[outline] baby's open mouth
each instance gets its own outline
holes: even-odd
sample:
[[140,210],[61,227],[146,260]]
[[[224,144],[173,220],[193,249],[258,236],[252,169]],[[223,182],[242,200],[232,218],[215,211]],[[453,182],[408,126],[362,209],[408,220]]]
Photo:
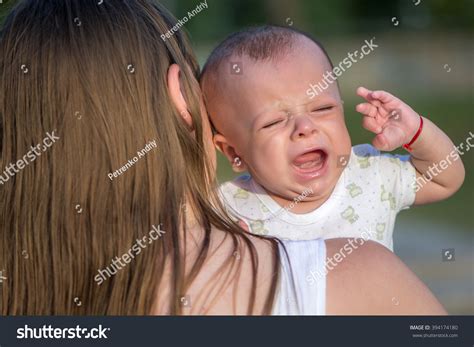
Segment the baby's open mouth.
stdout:
[[317,149],[302,154],[298,156],[294,159],[292,163],[299,172],[303,174],[310,174],[314,177],[318,176],[319,171],[324,168],[328,156],[327,152],[321,149]]

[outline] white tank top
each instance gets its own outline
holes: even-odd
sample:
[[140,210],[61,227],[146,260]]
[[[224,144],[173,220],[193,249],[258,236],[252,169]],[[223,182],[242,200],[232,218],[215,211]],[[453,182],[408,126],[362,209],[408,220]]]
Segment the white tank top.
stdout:
[[[286,249],[286,254],[284,248],[280,244],[281,273],[274,306],[272,312],[273,315],[325,315],[326,309],[326,273],[325,268],[326,252],[326,248],[324,240],[320,239],[315,240],[295,241],[286,240],[282,242]],[[316,281],[311,277],[315,273],[320,274]]]

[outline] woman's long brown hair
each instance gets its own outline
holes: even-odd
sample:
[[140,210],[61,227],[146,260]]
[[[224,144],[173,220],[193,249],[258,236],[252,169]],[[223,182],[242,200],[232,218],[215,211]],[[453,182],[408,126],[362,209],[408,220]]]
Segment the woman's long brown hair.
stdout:
[[[162,312],[181,314],[180,298],[203,268],[203,264],[209,256],[209,244],[214,228],[224,230],[233,241],[234,251],[246,249],[252,260],[252,292],[248,301],[247,314],[270,313],[273,304],[278,276],[279,251],[275,240],[269,240],[274,256],[274,276],[262,312],[254,311],[258,260],[256,249],[249,237],[227,217],[216,194],[213,170],[206,153],[200,110],[200,95],[197,81],[198,65],[182,28],[165,40],[160,37],[176,24],[176,20],[159,5],[143,0],[105,0],[100,4],[95,0],[26,0],[20,2],[7,17],[0,39],[0,169],[4,173],[0,191],[0,270],[7,279],[1,286],[0,312],[4,315],[69,315],[73,314],[108,315],[135,315],[150,314],[156,302],[156,291],[162,281],[168,281],[172,291]],[[116,256],[120,256],[153,227],[161,223],[164,234],[119,272],[99,285],[94,280],[98,270],[106,268]],[[204,234],[197,259],[186,273],[183,254],[184,202],[193,209]],[[191,133],[170,100],[167,87],[167,70],[173,62],[181,66],[181,82],[196,131]],[[121,175],[111,180],[108,175],[121,167],[149,142],[155,140],[157,146]],[[33,159],[32,148],[53,133],[58,139]],[[234,272],[236,259],[231,252],[221,271],[224,275]],[[24,168],[7,174],[6,168],[20,159],[27,163]],[[171,266],[170,276],[165,276],[165,264]]]

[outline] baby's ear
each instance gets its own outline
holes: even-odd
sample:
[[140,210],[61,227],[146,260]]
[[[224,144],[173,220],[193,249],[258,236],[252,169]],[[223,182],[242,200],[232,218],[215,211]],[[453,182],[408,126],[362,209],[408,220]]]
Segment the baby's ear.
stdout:
[[246,166],[242,159],[236,152],[235,148],[231,145],[229,143],[225,136],[216,133],[213,137],[213,141],[215,146],[228,160],[232,167],[235,172],[246,172]]
[[213,142],[215,146],[219,151],[225,155],[225,147],[228,146],[227,141],[227,139],[222,135],[218,133],[214,135],[213,136]]

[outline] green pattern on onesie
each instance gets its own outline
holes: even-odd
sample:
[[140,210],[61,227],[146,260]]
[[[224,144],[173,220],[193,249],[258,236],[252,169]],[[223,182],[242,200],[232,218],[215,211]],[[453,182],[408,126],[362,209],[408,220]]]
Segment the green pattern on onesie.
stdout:
[[383,235],[385,231],[386,227],[386,223],[377,223],[376,227],[377,239],[378,240],[383,240],[384,236]]
[[351,197],[353,198],[357,197],[357,196],[362,194],[363,192],[362,188],[354,183],[349,184],[351,185],[346,186],[346,188],[348,191]]
[[396,199],[391,192],[386,192],[384,185],[382,185],[381,188],[382,192],[381,193],[381,202],[389,201],[390,207],[393,210],[397,209],[396,208]]
[[261,203],[259,204],[260,206],[260,208],[263,213],[267,213],[271,211],[263,204]]
[[359,218],[359,217],[355,212],[354,208],[352,206],[348,206],[341,214],[341,217],[352,224],[356,222]]
[[266,235],[270,232],[265,228],[264,222],[262,220],[259,220],[255,221],[250,221],[250,226],[252,233],[260,235]]
[[234,193],[234,198],[239,199],[248,199],[250,195],[249,192],[241,188],[237,188],[237,190],[235,194]]
[[362,157],[358,157],[357,160],[361,168],[364,169],[368,168],[371,165],[369,160],[370,158],[370,156],[368,155],[366,155]]

